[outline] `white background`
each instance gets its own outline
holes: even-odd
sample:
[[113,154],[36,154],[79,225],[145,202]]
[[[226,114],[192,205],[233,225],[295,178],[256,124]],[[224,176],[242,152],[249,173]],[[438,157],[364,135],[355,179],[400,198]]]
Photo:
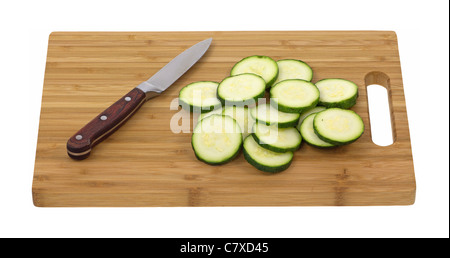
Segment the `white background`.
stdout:
[[[449,137],[448,117],[449,105],[449,24],[448,1],[383,1],[305,1],[265,0],[251,1],[237,0],[217,1],[173,0],[145,1],[88,1],[3,1],[0,5],[0,74],[1,121],[0,134],[0,237],[449,237]],[[398,36],[417,184],[417,202],[411,206],[373,207],[269,207],[163,208],[37,208],[32,205],[31,191],[48,37],[51,31],[87,31],[92,30],[124,31],[237,30],[395,30]]]

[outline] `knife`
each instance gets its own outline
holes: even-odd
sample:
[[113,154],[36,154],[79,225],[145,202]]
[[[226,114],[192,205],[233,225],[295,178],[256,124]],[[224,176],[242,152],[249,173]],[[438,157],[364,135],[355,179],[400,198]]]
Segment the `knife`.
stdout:
[[70,157],[74,159],[81,160],[86,158],[90,155],[92,148],[113,133],[122,125],[148,100],[157,96],[163,92],[196,63],[204,54],[208,49],[212,41],[212,37],[194,45],[177,56],[149,79],[143,82],[129,92],[97,116],[71,137],[67,143],[67,152]]

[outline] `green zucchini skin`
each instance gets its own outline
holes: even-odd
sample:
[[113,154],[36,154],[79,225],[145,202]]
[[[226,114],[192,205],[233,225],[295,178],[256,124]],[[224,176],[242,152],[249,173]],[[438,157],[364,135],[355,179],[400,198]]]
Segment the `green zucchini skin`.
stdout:
[[281,172],[285,170],[290,167],[290,166],[292,162],[292,158],[290,162],[285,164],[281,166],[276,167],[272,167],[259,164],[258,162],[254,160],[248,152],[244,149],[243,150],[244,158],[246,159],[248,163],[249,163],[256,168],[261,171],[265,172],[276,173]]
[[218,106],[220,107],[216,107],[215,109],[208,112],[202,113],[198,116],[197,123],[201,121],[203,119],[211,115],[218,114],[222,114],[223,110],[222,106]]
[[[314,119],[313,126],[315,134],[322,140],[336,146],[340,146],[349,144],[354,142],[360,138],[364,132],[365,129],[364,124],[360,116],[355,112],[351,110],[338,108],[330,108],[323,111],[316,113],[316,117]],[[361,133],[352,139],[345,141],[341,141],[329,138],[330,137],[324,136],[324,135],[317,126],[317,121],[321,119],[320,118],[319,114],[323,113],[324,112],[330,112],[334,110],[340,110],[348,112],[353,114],[354,116],[359,118],[361,122],[362,126]]]
[[[225,164],[230,162],[236,158],[241,152],[241,148],[239,148],[233,155],[228,158],[223,160],[219,162],[211,162],[205,159],[204,159],[200,156],[194,151],[194,154],[196,158],[200,161],[205,163],[209,165],[217,166]],[[192,140],[193,134],[191,137],[191,146],[194,150],[194,146]]]
[[284,153],[290,151],[294,151],[298,150],[301,144],[301,140],[300,142],[296,147],[288,148],[281,148],[268,144],[263,143],[258,137],[255,133],[250,134],[252,135],[255,140],[256,141],[258,142],[260,146],[265,148],[271,151],[279,153]]
[[265,91],[262,92],[254,97],[253,98],[242,101],[233,101],[227,100],[218,95],[219,96],[217,96],[220,101],[222,105],[221,105],[222,107],[229,106],[239,106],[243,107],[246,106],[251,106],[255,104],[253,103],[258,103],[258,99],[263,98],[264,98],[265,94]]
[[328,79],[323,79],[316,82],[316,86],[328,80],[339,80],[344,81],[355,86],[356,90],[356,93],[350,97],[349,98],[334,102],[326,101],[325,101],[321,98],[319,101],[318,105],[323,106],[327,108],[337,108],[348,109],[352,107],[356,104],[359,93],[357,84],[351,81],[345,79],[337,78],[326,78]]
[[222,106],[221,104],[217,105],[213,105],[205,107],[200,107],[192,105],[183,101],[184,100],[179,99],[179,106],[185,110],[194,113],[198,113],[202,114],[210,112],[221,107]]
[[[270,108],[274,108],[270,103],[268,104],[258,105],[257,107],[253,107],[250,112],[251,115],[256,122],[261,123],[267,125],[272,125],[276,124],[278,128],[283,128],[294,127],[297,125],[300,118],[300,114],[299,113],[295,113],[297,114],[294,119],[287,121],[283,122],[275,121],[271,121],[263,120],[260,118],[258,118],[258,114],[257,109],[265,105],[270,106],[272,106]],[[288,113],[291,114],[295,114],[293,113]]]
[[[257,128],[262,125],[257,123],[253,125],[252,130],[252,134],[251,134],[257,143],[262,147],[271,151],[279,153],[284,153],[289,151],[293,152],[299,149],[300,145],[301,145],[302,139],[301,135],[296,128],[291,127],[287,128],[279,128],[279,129],[278,133],[283,133],[283,131],[290,130],[290,134],[294,133],[296,135],[290,135],[288,136],[293,136],[298,138],[289,138],[291,143],[289,147],[285,146],[284,148],[280,146],[275,143],[268,143],[263,140],[263,138],[258,135],[258,131]],[[295,140],[297,142],[292,142]]]
[[301,113],[305,111],[313,108],[316,107],[319,102],[319,101],[317,98],[311,105],[299,108],[292,107],[281,104],[282,103],[272,104],[273,102],[270,103],[275,107],[277,107],[279,111],[287,113]]
[[[264,172],[275,173],[281,172],[285,170],[290,167],[291,164],[293,159],[293,155],[292,153],[292,157],[288,162],[281,165],[275,166],[264,165],[255,160],[251,155],[246,149],[245,147],[241,150],[243,150],[244,157],[249,164],[250,164],[259,170]],[[253,138],[250,134],[244,141],[245,144],[245,140],[250,140],[249,137]],[[255,139],[250,139],[253,140]]]
[[331,144],[335,146],[341,146],[350,144],[356,141],[359,137],[353,140],[349,141],[341,142],[343,141],[336,141],[332,139],[325,137],[319,134],[315,126],[314,129],[314,130],[318,137],[322,140]]
[[[273,68],[275,69],[275,73],[273,74],[272,75],[270,79],[266,80],[266,89],[271,87],[274,83],[278,77],[279,71],[278,66],[275,60],[274,61],[271,57],[260,55],[252,55],[254,56],[249,56],[242,59],[235,64],[232,68],[230,74],[232,75],[236,75],[241,73],[238,71],[240,65],[246,62],[251,59],[260,59],[267,62],[272,64]],[[254,73],[256,74],[264,78],[265,77],[261,74]]]
[[310,106],[299,108],[295,108],[283,105],[283,104],[278,103],[278,110],[279,110],[286,113],[300,113],[304,111],[315,107],[319,102],[320,101],[316,100]]
[[298,119],[288,122],[276,123],[272,123],[268,121],[260,120],[259,120],[256,118],[253,119],[257,120],[255,121],[266,125],[271,125],[275,124],[279,127],[277,128],[286,128],[293,127],[297,125],[299,120]]
[[319,102],[318,105],[324,106],[328,108],[337,108],[348,109],[352,107],[356,104],[358,96],[359,95],[355,95],[350,98],[339,102]]

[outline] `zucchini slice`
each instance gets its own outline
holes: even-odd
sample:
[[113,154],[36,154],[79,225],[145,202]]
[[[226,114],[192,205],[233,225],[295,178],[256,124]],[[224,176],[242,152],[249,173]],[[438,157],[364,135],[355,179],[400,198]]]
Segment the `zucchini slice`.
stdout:
[[364,130],[364,124],[362,119],[358,114],[351,110],[336,108],[330,108],[315,114],[316,115],[313,122],[314,131],[318,137],[322,140],[335,145],[343,145],[351,143],[355,141],[363,134]]
[[271,58],[267,56],[254,55],[244,58],[235,64],[231,70],[231,76],[246,73],[250,73],[255,74],[261,76],[265,80],[266,84],[266,88],[270,88],[276,80],[278,76],[279,71],[277,63]]
[[240,128],[234,119],[228,116],[218,115],[211,115],[201,120],[195,127],[192,137],[191,142],[195,155],[199,160],[212,165],[217,165],[226,163],[232,160],[239,152],[243,141]]
[[297,129],[292,127],[288,128],[279,128],[275,125],[269,126],[259,123],[254,123],[252,130],[252,135],[257,143],[263,147],[274,152],[283,153],[289,151],[296,151],[300,146],[302,139],[301,135]]
[[268,125],[276,125],[280,128],[294,127],[298,122],[300,115],[299,113],[287,113],[279,111],[276,108],[269,104],[263,104],[252,108],[250,111],[251,116],[255,119],[256,122],[262,123]]
[[242,135],[244,140],[251,132],[252,126],[255,122],[255,121],[252,117],[249,112],[250,112],[248,107],[236,106],[227,106],[223,108],[223,110],[222,114],[225,115],[229,116],[236,120],[241,129]]
[[350,108],[355,105],[358,95],[358,87],[355,83],[348,80],[336,78],[330,79],[324,79],[317,82],[316,85],[320,92],[320,98],[319,105],[329,108],[335,107],[340,108],[346,109]]
[[293,159],[293,152],[289,151],[284,153],[279,153],[268,150],[260,146],[250,134],[244,141],[243,148],[244,157],[251,165],[260,170],[266,172],[273,172],[271,173],[280,172],[286,170],[290,165]]
[[280,82],[276,84],[271,88],[270,92],[271,104],[278,104],[278,110],[283,112],[294,113],[299,113],[305,110],[315,107],[319,102],[320,93],[317,87],[311,82],[299,79],[289,79]]
[[306,117],[314,113],[317,113],[326,109],[325,107],[321,106],[316,106],[316,107],[303,111],[300,115],[299,121],[296,127],[299,131],[302,123]]
[[310,145],[317,147],[322,148],[334,147],[336,145],[329,143],[322,140],[315,134],[313,124],[314,119],[317,113],[313,113],[308,115],[300,125],[298,128],[302,137],[304,141]]
[[180,90],[179,95],[179,105],[183,108],[191,112],[199,113],[203,113],[211,111],[222,104],[217,97],[216,94],[219,83],[210,81],[199,81],[187,85]]
[[306,63],[300,60],[292,59],[284,59],[276,61],[279,69],[279,72],[278,77],[274,84],[287,79],[302,79],[307,81],[311,81],[313,77],[313,71],[311,67]]
[[221,81],[217,89],[217,95],[219,100],[225,105],[250,105],[256,103],[258,98],[264,97],[265,93],[265,83],[264,79],[257,75],[248,73],[246,74],[241,74],[228,77]]

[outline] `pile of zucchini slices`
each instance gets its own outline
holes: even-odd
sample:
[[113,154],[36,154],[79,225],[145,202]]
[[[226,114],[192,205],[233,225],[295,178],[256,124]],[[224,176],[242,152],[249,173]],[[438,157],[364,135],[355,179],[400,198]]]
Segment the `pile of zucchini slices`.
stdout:
[[[336,78],[324,79],[312,84],[313,71],[309,65],[301,60],[287,59],[276,61],[269,57],[256,55],[244,58],[234,65],[229,76],[220,82],[204,81],[195,82],[183,87],[179,93],[179,105],[190,112],[200,113],[197,124],[194,129],[191,144],[197,159],[211,165],[223,164],[231,161],[243,150],[244,158],[252,165],[261,171],[270,172],[279,172],[287,169],[293,160],[294,152],[299,149],[302,141],[319,148],[329,148],[349,144],[357,140],[364,133],[364,124],[360,116],[350,109],[356,102],[358,95],[358,86],[351,81]],[[271,95],[267,104],[266,94]]]

